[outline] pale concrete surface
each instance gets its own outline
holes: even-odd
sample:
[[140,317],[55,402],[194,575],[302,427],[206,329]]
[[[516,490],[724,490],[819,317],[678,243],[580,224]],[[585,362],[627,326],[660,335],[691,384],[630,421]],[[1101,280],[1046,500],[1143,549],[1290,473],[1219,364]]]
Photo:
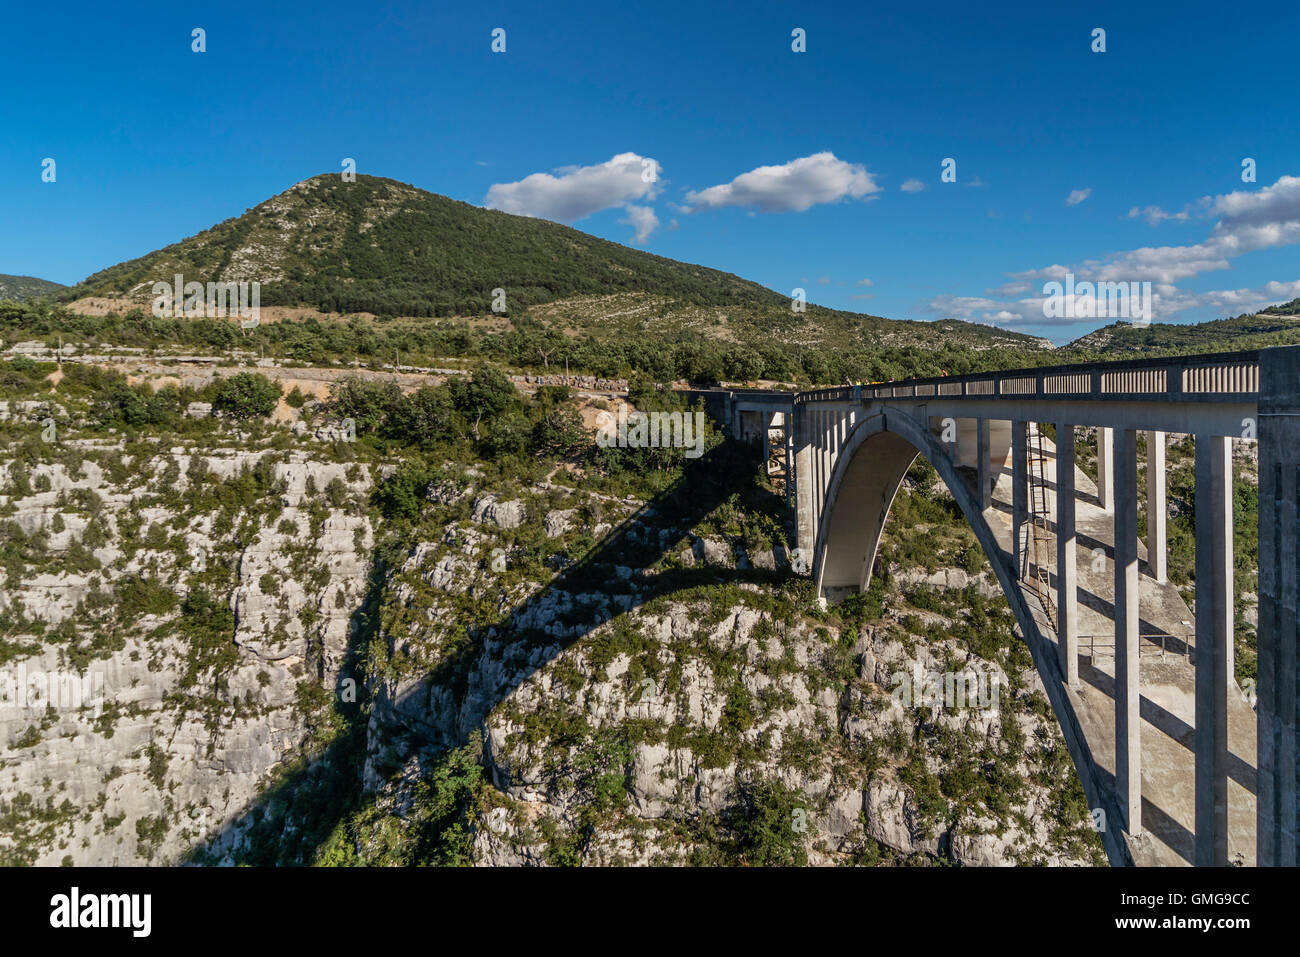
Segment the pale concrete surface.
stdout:
[[[1192,642],[1194,616],[1173,584],[1156,582],[1147,566],[1146,546],[1139,541],[1141,662],[1142,832],[1127,839],[1137,865],[1191,865],[1193,857],[1194,813],[1194,672],[1185,642]],[[1114,515],[1099,507],[1096,484],[1076,467],[1076,504],[1079,646],[1079,686],[1067,690],[1101,774],[1113,791],[1115,767],[1114,626],[1112,598],[1114,590]],[[1249,865],[1255,864],[1256,714],[1235,683],[1230,688],[1229,745],[1229,862]],[[1008,556],[1012,553],[1012,479],[1009,461],[993,464],[996,478],[992,506],[983,514]],[[1055,446],[1043,436],[1050,517],[1055,520]],[[1026,589],[1030,606],[1046,639],[1055,641],[1055,631],[1032,589]],[[1044,559],[1051,562],[1053,591],[1055,584],[1055,542]]]

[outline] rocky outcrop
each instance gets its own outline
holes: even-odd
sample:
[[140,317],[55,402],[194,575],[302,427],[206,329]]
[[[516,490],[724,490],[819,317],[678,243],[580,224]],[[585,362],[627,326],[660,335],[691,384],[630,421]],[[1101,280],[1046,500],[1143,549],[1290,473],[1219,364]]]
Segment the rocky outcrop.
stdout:
[[[302,755],[310,716],[302,711],[300,689],[312,684],[332,691],[366,588],[373,537],[368,518],[326,503],[324,492],[335,479],[359,496],[371,486],[367,469],[315,461],[301,453],[280,453],[268,479],[275,492],[221,519],[222,508],[197,508],[196,486],[238,481],[272,452],[177,448],[144,460],[126,460],[118,447],[94,445],[82,461],[49,461],[31,467],[24,478],[33,493],[21,494],[10,475],[0,487],[0,506],[22,534],[44,542],[0,590],[0,610],[10,615],[7,649],[20,649],[0,666],[0,804],[13,824],[0,838],[0,860],[13,863],[139,864],[176,861],[202,840],[220,834],[254,802],[278,767]],[[19,675],[57,691],[54,709],[4,691]],[[185,618],[183,601],[198,588],[218,603],[197,617]],[[229,631],[218,630],[222,605],[231,612]]]
[[473,520],[480,523],[489,523],[504,529],[511,529],[519,527],[525,519],[525,509],[523,500],[500,501],[495,495],[486,495],[474,501],[472,512]]

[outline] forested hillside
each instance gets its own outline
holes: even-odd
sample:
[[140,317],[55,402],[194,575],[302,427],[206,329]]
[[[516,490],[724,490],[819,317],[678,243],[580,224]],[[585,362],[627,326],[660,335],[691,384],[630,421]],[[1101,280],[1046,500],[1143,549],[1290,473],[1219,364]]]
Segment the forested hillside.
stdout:
[[1258,313],[1193,324],[1154,323],[1145,327],[1119,322],[1094,331],[1059,349],[1060,361],[1083,361],[1089,358],[1130,358],[1140,355],[1165,355],[1238,351],[1300,343],[1300,298],[1282,305],[1271,307]]
[[46,296],[54,296],[66,288],[60,284],[46,280],[31,277],[0,274],[0,300],[8,300],[23,301]]

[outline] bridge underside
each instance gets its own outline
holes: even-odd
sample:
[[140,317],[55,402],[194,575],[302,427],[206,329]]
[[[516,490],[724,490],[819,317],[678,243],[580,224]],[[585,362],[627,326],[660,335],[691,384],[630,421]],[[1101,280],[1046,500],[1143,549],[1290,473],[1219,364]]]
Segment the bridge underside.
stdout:
[[878,432],[868,442],[869,448],[854,456],[843,475],[835,498],[836,506],[826,519],[826,534],[819,564],[819,593],[831,601],[839,601],[848,595],[865,589],[869,582],[885,518],[907,470],[919,453],[910,442],[891,432]]

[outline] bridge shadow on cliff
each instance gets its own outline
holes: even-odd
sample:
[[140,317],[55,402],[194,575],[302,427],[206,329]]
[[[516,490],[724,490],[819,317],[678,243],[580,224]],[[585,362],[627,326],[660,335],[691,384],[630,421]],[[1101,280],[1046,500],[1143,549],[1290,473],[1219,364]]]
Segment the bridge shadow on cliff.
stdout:
[[[789,506],[760,481],[761,451],[745,443],[726,441],[685,465],[678,478],[617,525],[592,549],[496,621],[470,628],[463,647],[445,658],[389,708],[395,715],[421,710],[431,687],[451,688],[459,717],[451,738],[412,730],[409,749],[423,759],[465,744],[489,713],[539,670],[599,626],[654,599],[702,586],[743,583],[776,584],[788,579],[788,558],[776,549],[778,568],[756,568],[734,548],[735,566],[706,561],[699,539],[693,542],[694,562],[662,562],[701,522],[734,497],[744,512],[768,514],[789,530],[794,518]],[[354,616],[352,634],[336,690],[333,718],[345,728],[328,746],[280,777],[255,803],[187,856],[187,863],[206,864],[231,854],[236,863],[258,866],[311,864],[340,823],[365,806],[369,794],[363,788],[369,710],[360,664],[370,642],[378,636],[379,610],[388,574],[405,560],[408,551],[387,558],[376,553],[365,602]],[[485,655],[502,653],[509,646],[511,654],[503,679],[489,688],[475,687],[474,708],[464,708],[476,665]],[[539,621],[538,609],[548,607],[551,598],[563,612],[553,621]],[[395,763],[378,771],[388,781],[403,770]],[[353,681],[360,701],[347,702],[342,692]]]

